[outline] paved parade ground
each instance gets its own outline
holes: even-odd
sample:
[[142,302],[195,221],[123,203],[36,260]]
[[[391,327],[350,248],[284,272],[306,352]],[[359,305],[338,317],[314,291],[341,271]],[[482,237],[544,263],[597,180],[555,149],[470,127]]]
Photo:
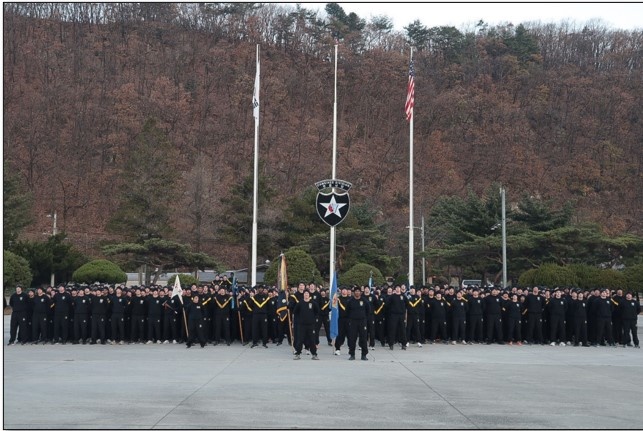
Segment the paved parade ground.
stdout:
[[302,360],[294,361],[289,345],[252,348],[238,344],[186,349],[184,345],[17,345],[7,347],[9,319],[4,316],[4,395],[3,423],[5,428],[322,428],[334,429],[355,428],[640,428],[643,424],[643,350],[630,348],[473,345],[448,345],[410,346],[407,351],[377,347],[369,355],[369,361],[348,361],[345,346],[340,357],[332,355],[332,348],[322,343],[319,362],[302,355]]

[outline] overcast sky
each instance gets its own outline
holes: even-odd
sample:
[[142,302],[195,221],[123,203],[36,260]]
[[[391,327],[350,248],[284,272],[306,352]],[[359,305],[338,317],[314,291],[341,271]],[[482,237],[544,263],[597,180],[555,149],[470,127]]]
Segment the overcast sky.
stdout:
[[[571,21],[580,26],[593,19],[601,19],[604,25],[613,28],[632,30],[643,28],[643,3],[519,3],[482,3],[478,2],[456,3],[351,3],[339,2],[346,13],[354,12],[361,18],[368,20],[373,16],[386,15],[392,19],[395,29],[402,31],[405,26],[417,19],[427,27],[442,26],[454,26],[460,29],[472,28],[480,19],[489,24],[510,23],[515,25],[529,21],[540,21],[544,23],[558,23],[564,20]],[[313,10],[317,4],[319,10],[323,10],[327,3],[312,3],[303,6]]]

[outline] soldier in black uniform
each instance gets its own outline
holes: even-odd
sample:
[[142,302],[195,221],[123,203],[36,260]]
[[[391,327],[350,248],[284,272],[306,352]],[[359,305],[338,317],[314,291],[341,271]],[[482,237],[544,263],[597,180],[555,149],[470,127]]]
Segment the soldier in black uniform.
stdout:
[[292,343],[289,325],[288,312],[288,300],[287,296],[288,294],[287,290],[285,291],[280,291],[277,298],[276,319],[276,336],[277,346],[281,345],[283,341],[284,334],[286,334],[287,340]]
[[231,342],[230,329],[230,317],[232,296],[228,294],[224,287],[219,287],[218,293],[214,298],[214,302],[213,307],[214,311],[213,320],[214,325],[213,328],[213,332],[214,344],[217,345],[221,342],[222,335],[227,345],[229,346]]
[[386,308],[388,312],[387,316],[388,322],[388,341],[390,350],[394,350],[394,345],[399,334],[401,340],[402,350],[406,350],[406,330],[404,324],[404,318],[406,310],[406,298],[402,293],[399,285],[395,287],[395,292],[386,298]]
[[542,324],[542,314],[544,307],[544,299],[540,296],[538,287],[534,287],[531,294],[528,294],[525,299],[525,304],[523,312],[527,317],[527,325],[525,337],[528,344],[534,344],[532,343],[543,344]]
[[302,299],[296,303],[293,309],[293,314],[297,323],[297,327],[298,334],[295,338],[295,353],[294,360],[301,359],[302,345],[309,347],[313,360],[318,360],[317,349],[315,343],[315,326],[316,318],[319,313],[319,308],[317,303],[311,300],[310,292],[304,290]]
[[77,344],[81,342],[85,344],[89,334],[89,318],[91,307],[90,298],[86,297],[83,289],[78,291],[77,296],[74,300],[73,304],[74,314],[74,339],[73,344]]
[[468,301],[462,297],[462,291],[458,290],[454,299],[449,302],[452,322],[451,327],[452,331],[451,336],[452,344],[459,342],[466,344],[465,336],[466,319],[468,307]]
[[69,314],[71,307],[71,294],[65,290],[64,286],[59,286],[59,291],[53,296],[54,316],[53,343],[58,344],[62,341],[62,344],[66,344],[69,337]]
[[507,329],[508,343],[513,346],[514,342],[519,346],[522,345],[522,305],[519,301],[518,296],[515,292],[511,297],[511,301],[504,304],[503,307],[506,311]]
[[252,318],[253,308],[252,297],[256,294],[253,288],[247,290],[243,289],[240,289],[241,294],[239,307],[240,307],[241,316],[244,339],[243,345],[248,344],[252,339]]
[[181,303],[178,295],[172,297],[170,293],[167,295],[159,295],[162,301],[163,309],[163,343],[166,344],[170,343],[170,339],[173,344],[177,344],[178,338],[179,340],[178,325],[182,316],[178,316],[181,309]]
[[45,294],[42,287],[38,287],[36,296],[34,297],[33,304],[32,327],[32,343],[37,344],[41,342],[45,343],[47,340],[48,314],[51,304],[51,300],[49,296]]
[[160,344],[162,339],[161,332],[161,324],[163,316],[163,301],[159,298],[158,289],[152,289],[152,295],[146,298],[147,317],[148,327],[147,337],[148,339],[147,344],[155,343]]
[[375,319],[375,311],[378,306],[379,302],[378,298],[373,294],[368,286],[364,288],[364,292],[363,299],[369,302],[369,314],[367,318],[367,326],[368,344],[370,349],[373,350],[375,345],[375,332],[376,328]]
[[106,333],[107,311],[110,302],[108,298],[103,296],[102,292],[99,288],[91,299],[91,314],[92,318],[91,323],[91,336],[92,340],[90,344],[96,344],[99,337],[102,344],[106,344]]
[[[311,282],[308,286],[308,290],[310,293],[311,300],[318,305],[318,308],[321,308],[321,296],[319,291],[318,293],[317,286]],[[320,333],[319,331],[320,319],[319,314],[316,318],[315,327],[315,344],[319,346],[319,337]]]
[[622,301],[624,301],[623,293],[623,289],[616,289],[616,295],[612,295],[612,299],[616,304],[612,313],[612,317],[613,337],[615,344],[622,344],[623,326],[622,312],[623,308],[620,306]]
[[270,298],[266,295],[264,286],[259,286],[257,294],[252,297],[252,306],[253,310],[252,319],[252,344],[251,348],[258,346],[259,337],[261,334],[262,343],[264,348],[268,348],[267,341],[268,343],[268,315]]
[[429,343],[434,344],[439,329],[440,333],[440,338],[444,344],[448,344],[447,335],[447,311],[448,305],[444,298],[442,298],[442,293],[438,291],[435,293],[434,298],[430,299],[428,307],[429,307],[431,318],[431,329],[429,337]]
[[421,340],[422,342],[420,327],[420,310],[423,311],[424,305],[423,298],[416,294],[415,286],[409,286],[409,295],[406,304],[407,322],[406,333],[407,343],[404,345],[408,346],[409,342],[412,341],[416,343],[418,347],[422,347]]
[[574,340],[574,345],[577,346],[582,343],[583,347],[588,347],[588,330],[587,307],[583,292],[576,292],[576,298],[572,297],[571,305],[572,313],[573,336]]
[[611,321],[613,308],[617,303],[610,298],[609,297],[606,289],[602,289],[600,293],[600,298],[594,301],[594,309],[592,310],[595,316],[596,332],[594,343],[595,348],[599,344],[604,345],[603,335],[605,336],[609,345],[615,347],[614,341],[612,335],[612,323]]
[[146,303],[145,299],[142,295],[142,289],[136,289],[136,296],[130,301],[131,317],[131,330],[130,343],[136,343],[145,342],[145,325]]
[[339,297],[333,298],[333,307],[336,304],[338,311],[338,333],[335,342],[335,352],[334,354],[339,356],[341,347],[345,340],[348,334],[350,321],[347,317],[347,313],[346,308],[350,299],[348,293],[349,289],[345,286],[341,286],[341,296]]
[[200,302],[198,294],[194,294],[191,298],[191,302],[185,302],[184,307],[187,313],[188,329],[189,334],[187,339],[186,348],[190,348],[197,337],[202,348],[204,348],[206,343],[203,316],[203,308]]
[[22,291],[22,286],[17,286],[15,291],[11,296],[9,300],[9,305],[12,309],[10,324],[10,337],[8,345],[16,344],[16,340],[24,345],[28,338],[27,332],[28,328],[27,316],[28,312],[28,295]]
[[471,297],[468,302],[467,325],[468,339],[469,343],[479,343],[483,342],[483,318],[482,297],[481,299],[479,289],[473,288]]
[[491,295],[486,297],[483,301],[483,309],[487,331],[486,332],[486,338],[487,344],[491,344],[494,340],[500,344],[504,344],[502,330],[501,307],[501,299],[498,294],[499,292],[498,288],[494,287],[493,286]]
[[353,292],[353,296],[348,302],[346,309],[347,317],[350,321],[348,338],[349,356],[349,360],[354,360],[357,339],[359,338],[359,343],[361,350],[361,359],[366,361],[368,352],[367,335],[367,320],[370,313],[370,306],[369,302],[361,297],[361,290],[357,286]]
[[377,291],[376,292],[373,313],[375,321],[376,333],[376,338],[379,340],[382,347],[385,347],[386,343],[386,337],[387,329],[386,320],[385,299],[385,295],[382,291],[378,296]]
[[565,318],[567,310],[567,303],[562,297],[560,289],[556,289],[554,293],[554,297],[549,300],[546,304],[549,317],[550,337],[551,345],[554,346],[559,342],[561,347],[566,345],[566,337]]
[[272,288],[267,289],[269,299],[268,306],[268,337],[273,344],[276,343],[277,333],[276,321],[277,317],[276,315],[276,311],[278,307],[278,297],[276,289]]
[[123,295],[122,289],[118,287],[110,298],[111,312],[111,317],[110,321],[111,325],[111,340],[110,344],[124,344],[125,334],[125,312],[129,304],[128,298]]
[[[627,292],[625,298],[619,302],[619,308],[621,308],[621,315],[623,331],[623,336],[622,343],[623,347],[631,346],[631,340],[633,340],[635,348],[640,348],[639,341],[637,334],[637,318],[641,311],[640,302],[636,299],[633,298],[632,292]],[[629,338],[631,333],[631,339]]]

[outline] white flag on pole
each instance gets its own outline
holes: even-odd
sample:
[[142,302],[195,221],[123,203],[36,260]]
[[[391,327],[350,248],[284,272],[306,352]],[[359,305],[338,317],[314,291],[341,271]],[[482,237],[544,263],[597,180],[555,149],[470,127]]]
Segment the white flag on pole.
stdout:
[[176,276],[174,285],[171,297],[172,299],[174,296],[178,296],[181,303],[183,304],[182,293],[183,295],[183,289],[181,288],[180,281],[178,273]]
[[[260,60],[257,54],[256,63],[256,74],[254,87],[253,98],[253,114],[255,119],[259,120],[259,96],[260,74]],[[258,51],[258,46],[257,49]]]

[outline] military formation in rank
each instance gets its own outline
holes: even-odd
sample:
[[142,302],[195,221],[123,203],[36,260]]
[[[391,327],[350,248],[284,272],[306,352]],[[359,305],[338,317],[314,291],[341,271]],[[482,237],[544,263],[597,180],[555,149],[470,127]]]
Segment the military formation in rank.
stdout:
[[[200,346],[224,344],[228,346],[237,340],[244,345],[268,348],[270,343],[280,346],[286,340],[292,347],[295,360],[301,359],[304,352],[317,361],[321,330],[336,355],[341,355],[342,345],[347,344],[349,360],[354,360],[359,346],[361,360],[368,360],[368,353],[377,343],[392,350],[398,345],[403,351],[412,344],[421,347],[426,343],[463,344],[494,343],[520,346],[524,344],[548,344],[552,346],[630,346],[638,348],[637,319],[641,309],[638,295],[620,290],[596,289],[588,291],[572,288],[512,288],[507,290],[470,286],[460,289],[447,286],[423,286],[418,289],[401,285],[372,288],[361,286],[344,287],[331,299],[328,290],[314,284],[300,283],[289,292],[281,292],[273,287],[237,288],[224,276],[207,285],[193,285],[179,296],[172,296],[172,288],[156,286],[131,287],[99,285],[89,286],[58,286],[25,291],[19,286],[7,304],[12,308],[9,344],[85,344],[184,343],[189,348],[198,342]],[[338,309],[337,335],[333,341],[330,335],[330,312],[333,305]]]

